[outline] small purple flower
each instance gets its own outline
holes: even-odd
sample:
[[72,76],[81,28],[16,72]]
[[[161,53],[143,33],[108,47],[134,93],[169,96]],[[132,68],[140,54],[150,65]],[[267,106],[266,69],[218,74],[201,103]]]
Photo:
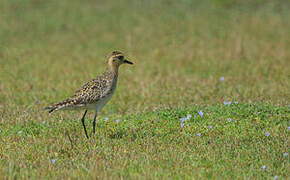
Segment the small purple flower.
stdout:
[[183,128],[185,124],[186,123],[180,123],[181,128]]
[[54,159],[52,159],[51,162],[54,163],[57,161]]
[[223,101],[224,105],[231,105],[231,101],[226,102],[228,101],[224,101],[224,103]]
[[191,114],[187,114],[187,117],[186,117],[188,120],[191,119],[192,115]]
[[120,119],[116,119],[116,123],[119,123],[120,121]]
[[201,133],[197,133],[197,136],[201,136]]
[[186,118],[180,118],[181,123],[182,122],[184,122],[189,119]]
[[260,168],[263,170],[267,167],[264,165]]
[[290,126],[288,126],[288,130],[290,130]]
[[233,102],[236,104],[238,104],[238,101]]
[[22,132],[21,130],[19,131],[18,132],[19,135],[23,133]]
[[288,156],[288,153],[286,152],[284,153],[283,154],[284,157]]
[[202,117],[204,114],[202,111],[198,111],[198,114]]
[[212,125],[211,124],[208,128],[208,129],[212,129]]
[[260,112],[257,113],[258,115],[262,113]]
[[224,81],[226,79],[224,77],[220,77],[220,81]]
[[42,124],[46,124],[46,122],[44,121],[42,121]]
[[228,122],[232,122],[232,118],[228,118],[228,120],[227,118]]
[[274,177],[274,180],[277,180],[278,178],[278,176],[276,174]]
[[267,136],[270,136],[270,133],[268,132],[267,131],[265,135]]
[[109,120],[108,116],[107,118],[106,116],[104,119],[105,122]]

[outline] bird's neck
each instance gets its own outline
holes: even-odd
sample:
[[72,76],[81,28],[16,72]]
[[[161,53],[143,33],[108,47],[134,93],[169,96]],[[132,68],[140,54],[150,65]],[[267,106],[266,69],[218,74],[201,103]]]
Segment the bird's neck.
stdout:
[[110,76],[114,77],[112,78],[117,78],[118,76],[118,69],[120,68],[117,67],[107,66],[107,68],[105,72],[107,74]]

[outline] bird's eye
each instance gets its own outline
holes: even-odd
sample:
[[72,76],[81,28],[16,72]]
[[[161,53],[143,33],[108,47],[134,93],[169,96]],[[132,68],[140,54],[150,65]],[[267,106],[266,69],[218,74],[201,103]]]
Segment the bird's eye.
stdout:
[[123,56],[122,56],[117,57],[121,60],[125,57]]

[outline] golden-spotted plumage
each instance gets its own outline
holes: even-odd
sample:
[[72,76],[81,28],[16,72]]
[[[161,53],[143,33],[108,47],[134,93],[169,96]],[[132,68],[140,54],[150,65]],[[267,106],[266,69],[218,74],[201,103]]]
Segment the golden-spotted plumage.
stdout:
[[116,87],[117,79],[118,74],[116,74],[107,70],[101,75],[94,79],[93,79],[82,86],[79,90],[75,92],[73,96],[69,98],[64,101],[48,107],[46,108],[50,110],[49,112],[52,112],[56,110],[71,109],[76,109],[85,108],[90,109],[92,108],[88,106],[92,104],[97,104],[98,102],[99,101],[108,96],[112,93],[114,93],[115,87]]
[[114,51],[108,56],[107,67],[105,72],[99,76],[83,85],[79,90],[75,92],[73,96],[69,98],[64,101],[55,104],[45,108],[47,110],[49,110],[49,113],[60,110],[71,109],[86,109],[85,113],[82,119],[82,121],[87,138],[88,137],[86,129],[84,124],[84,120],[87,110],[91,109],[95,110],[95,115],[93,123],[93,132],[95,132],[95,125],[96,117],[98,113],[102,108],[110,99],[114,93],[117,84],[118,76],[118,70],[120,65],[125,63],[129,64],[133,64],[133,63],[125,59],[122,53],[118,51]]

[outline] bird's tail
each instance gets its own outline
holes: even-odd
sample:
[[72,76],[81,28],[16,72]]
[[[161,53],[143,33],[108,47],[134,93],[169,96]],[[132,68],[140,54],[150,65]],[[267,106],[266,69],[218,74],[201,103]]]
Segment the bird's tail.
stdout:
[[64,101],[56,104],[54,104],[50,106],[44,108],[44,110],[48,110],[49,113],[51,113],[55,111],[61,110],[66,108],[73,104],[74,104],[75,101],[72,99],[68,99]]
[[52,106],[45,107],[44,110],[48,110],[49,113],[51,113],[57,109],[57,106],[55,105],[50,105]]

